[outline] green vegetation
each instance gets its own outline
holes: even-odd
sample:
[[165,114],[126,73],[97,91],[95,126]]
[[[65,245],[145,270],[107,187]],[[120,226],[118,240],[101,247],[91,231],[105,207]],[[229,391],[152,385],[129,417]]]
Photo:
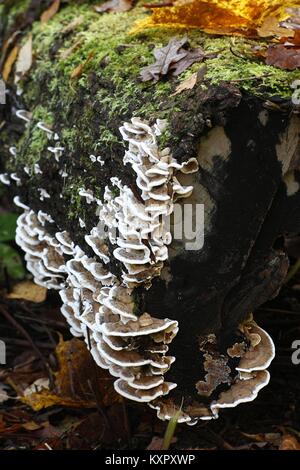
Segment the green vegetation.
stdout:
[[[64,203],[70,205],[68,212],[72,218],[78,217],[81,212],[76,192],[79,185],[89,183],[94,189],[106,183],[100,180],[94,172],[89,156],[93,154],[104,156],[120,155],[125,150],[119,131],[120,123],[136,115],[152,122],[157,118],[171,120],[175,113],[186,110],[187,91],[172,97],[177,85],[199,69],[197,62],[177,78],[173,77],[154,83],[142,83],[139,78],[140,70],[154,61],[153,48],[165,46],[171,37],[187,34],[192,47],[201,46],[208,53],[215,53],[217,57],[206,60],[207,71],[203,83],[197,86],[204,88],[210,83],[217,84],[223,81],[232,81],[241,89],[265,97],[277,95],[287,98],[292,95],[290,86],[298,72],[288,72],[266,65],[250,53],[250,47],[258,42],[237,38],[233,43],[232,38],[209,36],[196,30],[189,31],[158,28],[148,29],[137,34],[129,34],[135,23],[146,14],[141,2],[132,10],[126,13],[110,14],[97,14],[90,4],[81,4],[69,2],[45,25],[36,20],[31,27],[33,39],[34,63],[26,79],[21,82],[23,89],[22,98],[27,109],[33,112],[33,119],[18,144],[17,171],[26,165],[31,168],[37,162],[45,163],[52,157],[46,149],[48,145],[46,134],[35,126],[40,120],[53,127],[60,136],[67,157],[66,168],[68,175],[63,184]],[[168,145],[171,139],[171,132],[168,128],[159,141],[162,148]],[[13,170],[15,163],[10,159],[7,170]],[[82,66],[89,57],[88,63],[76,74],[76,68]],[[33,174],[34,180],[38,186],[38,176]],[[26,2],[21,2],[20,12]],[[82,168],[87,172],[82,174]]]

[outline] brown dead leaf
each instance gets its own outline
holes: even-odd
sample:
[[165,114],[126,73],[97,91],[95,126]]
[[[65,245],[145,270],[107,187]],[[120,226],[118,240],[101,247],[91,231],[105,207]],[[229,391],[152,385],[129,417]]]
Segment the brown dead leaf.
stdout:
[[98,13],[102,13],[109,12],[109,13],[124,12],[131,10],[133,8],[134,2],[133,0],[109,0],[98,6],[94,6],[94,10]]
[[92,59],[94,56],[94,52],[91,52],[88,56],[86,60],[82,63],[77,66],[71,73],[70,78],[72,79],[79,78],[82,74],[84,69]]
[[272,65],[279,68],[286,70],[294,70],[300,67],[300,48],[290,48],[281,44],[269,46],[267,51],[266,60],[267,65]]
[[202,48],[200,47],[190,51],[181,47],[187,44],[188,39],[185,37],[179,40],[176,38],[171,38],[167,46],[160,48],[154,49],[153,54],[156,60],[153,64],[148,65],[141,70],[140,75],[143,82],[152,80],[156,82],[162,77],[171,72],[173,75],[177,76],[180,74],[194,63],[203,60],[205,54]]
[[42,428],[42,425],[37,423],[33,421],[29,421],[25,423],[22,426],[25,430],[30,431],[35,431]]
[[253,442],[258,443],[267,443],[275,446],[279,446],[281,435],[280,433],[265,433],[251,434],[243,432],[240,434]]
[[77,408],[91,408],[96,407],[96,403],[95,392],[103,405],[107,406],[119,401],[120,397],[116,393],[113,388],[113,378],[105,371],[97,367],[84,342],[76,338],[69,341],[64,341],[61,337],[59,343],[56,349],[56,354],[59,366],[58,372],[54,372],[55,378],[55,387],[52,391],[44,388],[39,391],[25,394],[21,397],[21,401],[30,406],[36,411],[55,405]]
[[48,9],[43,12],[40,18],[41,23],[45,23],[52,19],[58,11],[59,10],[61,1],[59,0],[54,0]]
[[197,73],[195,72],[188,78],[182,82],[176,87],[175,92],[170,96],[174,96],[186,90],[188,90],[193,89],[197,82]]
[[298,440],[297,440],[295,436],[288,434],[287,434],[283,436],[279,447],[279,450],[300,450],[300,444]]
[[295,33],[292,29],[289,29],[281,27],[277,18],[271,16],[266,18],[262,25],[258,29],[258,35],[263,38],[271,37],[275,36],[282,37],[289,37],[293,38]]
[[296,30],[294,35],[292,38],[286,37],[284,37],[280,38],[280,42],[284,44],[286,46],[296,46],[296,47],[300,46],[300,29]]
[[19,46],[15,45],[8,55],[6,59],[3,67],[2,76],[3,80],[6,82],[8,81],[12,68],[18,56],[19,50]]
[[16,85],[20,80],[21,80],[30,69],[32,65],[32,35],[30,34],[25,42],[19,51],[18,56],[16,63],[15,70],[15,78],[14,80]]
[[82,16],[77,17],[64,27],[62,28],[61,33],[63,35],[67,35],[72,32],[79,26],[81,25],[84,19],[85,18],[81,15]]
[[81,40],[77,40],[72,46],[65,50],[60,52],[59,54],[59,58],[63,60],[67,59],[67,58],[81,46],[82,42]]
[[47,289],[43,287],[39,286],[35,284],[31,281],[21,281],[13,287],[13,291],[7,294],[7,298],[14,299],[21,299],[29,301],[36,303],[40,303],[45,301],[47,293]]

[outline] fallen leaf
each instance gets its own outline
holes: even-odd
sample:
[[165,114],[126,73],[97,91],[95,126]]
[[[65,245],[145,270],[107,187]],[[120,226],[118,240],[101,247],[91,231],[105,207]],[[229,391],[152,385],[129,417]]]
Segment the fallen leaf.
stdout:
[[19,46],[17,45],[13,47],[13,48],[8,55],[6,59],[4,64],[2,73],[2,77],[5,82],[7,82],[11,72],[13,66],[18,56],[19,50]]
[[40,18],[41,23],[45,23],[52,19],[58,11],[60,7],[60,0],[54,0],[48,9],[43,12]]
[[286,46],[300,46],[300,29],[296,30],[294,36],[291,38],[287,37],[283,37],[279,40]]
[[290,6],[294,6],[295,2],[292,0],[285,1],[281,0],[206,0],[174,0],[172,6],[157,5],[152,10],[152,14],[137,22],[134,28],[131,32],[134,33],[142,31],[146,28],[166,27],[179,28],[198,28],[208,33],[215,34],[241,35],[251,37],[257,37],[257,29],[261,27],[266,18],[273,16],[279,21],[287,19],[288,15],[286,9]]
[[280,441],[281,435],[280,433],[264,433],[252,434],[241,432],[242,436],[243,436],[252,441],[256,443],[266,443],[278,446]]
[[42,425],[37,423],[33,421],[30,421],[23,424],[22,423],[22,428],[23,428],[28,431],[34,431],[40,429],[41,429]]
[[8,293],[6,298],[15,299],[21,299],[29,301],[36,303],[40,303],[45,301],[47,293],[47,289],[43,287],[37,285],[31,281],[26,280],[19,283],[14,286],[12,292]]
[[59,57],[60,59],[64,60],[66,59],[81,46],[82,42],[81,40],[77,40],[72,46],[65,50],[60,52]]
[[54,373],[55,381],[55,387],[52,391],[43,388],[39,391],[27,394],[20,397],[21,401],[28,405],[36,411],[55,405],[77,408],[91,408],[96,407],[96,398],[95,394],[99,394],[98,398],[105,407],[119,401],[120,397],[116,393],[113,388],[113,378],[105,371],[97,367],[84,342],[76,338],[69,341],[64,341],[61,337],[59,343],[56,349],[56,354],[58,362],[58,371]]
[[82,75],[83,71],[87,64],[91,61],[94,56],[94,52],[91,52],[88,56],[86,60],[82,63],[77,66],[71,73],[70,77],[71,79],[78,78]]
[[77,27],[81,25],[84,19],[84,17],[82,16],[78,16],[80,17],[77,17],[64,27],[62,28],[61,33],[64,35],[66,35],[74,31]]
[[203,60],[205,54],[202,48],[200,47],[190,51],[182,47],[187,43],[188,39],[185,37],[179,40],[176,38],[171,38],[167,46],[160,48],[154,49],[153,54],[156,60],[153,64],[148,65],[141,70],[140,75],[143,82],[152,80],[157,81],[162,77],[167,75],[170,71],[175,76],[181,75],[180,74],[194,63]]
[[287,434],[283,436],[279,447],[279,450],[300,450],[300,444],[296,437],[289,434]]
[[287,70],[294,70],[300,67],[300,48],[290,48],[280,44],[276,45],[269,46],[267,52],[266,57],[266,61],[267,65],[272,65],[279,68]]
[[179,40],[175,38],[171,38],[167,46],[160,48],[154,49],[153,54],[156,60],[156,62],[142,69],[140,74],[143,81],[147,81],[151,80],[158,81],[160,77],[166,75],[170,70],[171,66],[177,62],[182,59],[187,55],[187,51],[181,48],[187,42],[187,38],[185,37]]
[[128,11],[133,8],[133,0],[109,0],[98,6],[94,6],[94,10],[98,13],[111,12],[109,13],[120,12],[124,12]]
[[202,48],[198,47],[199,48],[196,48],[192,51],[188,51],[187,55],[186,56],[171,67],[173,76],[177,76],[180,75],[183,71],[190,67],[193,63],[197,62],[201,62],[204,58],[205,54]]
[[32,65],[32,35],[30,34],[27,39],[23,46],[21,47],[19,51],[15,69],[15,78],[14,80],[16,85],[30,69]]
[[280,26],[278,19],[276,17],[270,16],[271,17],[267,17],[263,23],[259,29],[258,27],[258,35],[263,38],[271,37],[273,36],[284,37],[282,36],[289,37],[294,37],[295,32],[291,29],[284,28]]
[[174,96],[186,90],[188,90],[193,89],[197,82],[197,73],[195,72],[188,78],[182,82],[176,87],[175,92],[170,96]]

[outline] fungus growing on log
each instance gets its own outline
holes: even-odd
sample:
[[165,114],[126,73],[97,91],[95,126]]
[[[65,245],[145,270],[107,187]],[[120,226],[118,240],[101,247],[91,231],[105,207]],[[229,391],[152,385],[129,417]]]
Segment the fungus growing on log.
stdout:
[[[181,76],[167,76],[150,86],[140,80],[140,70],[151,67],[153,42],[166,47],[175,32],[162,26],[131,34],[136,21],[146,19],[142,1],[126,13],[99,15],[91,9],[85,18],[86,6],[70,1],[45,25],[34,22],[32,47],[39,57],[16,87],[11,84],[5,109],[5,126],[1,136],[2,166],[1,183],[5,184],[21,212],[17,224],[16,242],[25,253],[27,267],[36,284],[58,291],[62,302],[61,311],[74,336],[83,338],[97,365],[108,370],[115,379],[115,390],[125,398],[149,404],[161,419],[170,419],[180,410],[178,421],[193,425],[199,421],[217,418],[220,410],[254,400],[261,389],[268,384],[270,376],[267,370],[276,352],[270,335],[255,323],[251,312],[278,293],[287,273],[288,260],[284,250],[283,236],[300,230],[300,137],[299,109],[292,100],[296,73],[257,63],[257,55],[243,59],[233,53],[230,38],[211,36],[197,29],[190,30],[184,46],[207,50],[206,74],[191,87],[176,92],[178,85],[198,71],[200,65],[192,61]],[[83,23],[69,35],[62,34],[62,28],[78,15],[78,9],[84,15]],[[236,43],[241,47],[261,47],[260,41],[240,38]],[[90,57],[80,72],[74,71],[82,57]],[[197,216],[199,207],[204,208],[204,226]],[[80,38],[82,50],[71,49]],[[67,50],[69,55],[63,58],[60,53]],[[3,31],[3,39],[12,31]]]

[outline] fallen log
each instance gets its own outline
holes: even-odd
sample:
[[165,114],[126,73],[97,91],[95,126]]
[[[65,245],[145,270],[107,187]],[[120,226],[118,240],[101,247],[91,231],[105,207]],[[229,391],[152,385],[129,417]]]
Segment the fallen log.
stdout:
[[[15,11],[8,1],[1,5],[2,73],[6,74],[6,104],[1,105],[1,127],[2,183],[6,184],[22,212],[19,218],[16,241],[25,252],[25,259],[36,283],[59,291],[62,299],[62,311],[74,335],[83,337],[96,362],[116,377],[115,388],[122,396],[151,405],[162,419],[169,419],[181,407],[180,421],[195,424],[198,420],[217,418],[219,409],[253,400],[269,379],[268,367],[274,356],[274,346],[270,336],[254,322],[251,312],[278,293],[288,271],[288,260],[284,250],[284,235],[300,231],[299,192],[300,120],[292,86],[300,72],[282,70],[260,62],[257,56],[244,51],[262,44],[252,39],[211,36],[196,29],[185,31],[159,26],[143,30],[136,28],[137,21],[148,18],[141,1],[126,13],[97,13],[88,2],[65,2],[50,20],[40,22],[40,16],[52,3],[30,1]],[[32,63],[27,71],[21,68],[25,48],[32,51]],[[191,57],[198,59],[186,66]]]

